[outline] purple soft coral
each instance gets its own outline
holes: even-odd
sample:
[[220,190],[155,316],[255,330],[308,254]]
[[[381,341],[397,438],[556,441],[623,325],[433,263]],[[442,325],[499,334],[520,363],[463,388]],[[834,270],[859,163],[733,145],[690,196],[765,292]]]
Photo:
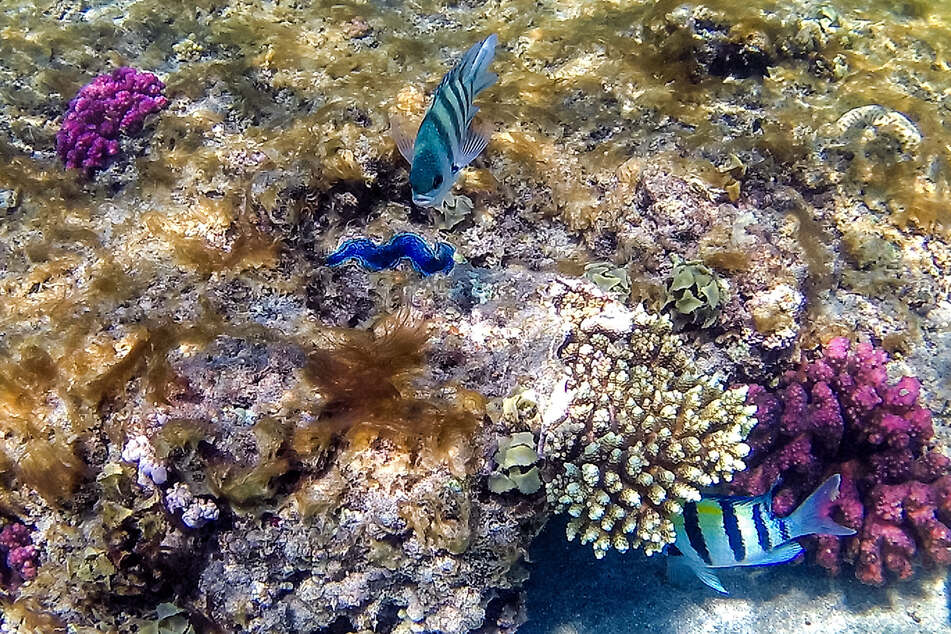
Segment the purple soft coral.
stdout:
[[168,101],[162,94],[165,85],[153,74],[141,72],[129,67],[121,67],[108,74],[101,75],[81,88],[71,101],[61,129],[57,136],[57,152],[68,168],[83,168],[88,174],[103,167],[108,159],[119,152],[119,133],[134,134],[141,130],[146,116],[159,111],[167,105]]
[[837,573],[843,560],[854,564],[856,576],[865,583],[884,584],[887,570],[904,579],[912,574],[912,558],[918,553],[934,564],[951,564],[951,466],[947,457],[929,447],[933,432],[930,412],[918,404],[920,388],[918,380],[907,376],[890,385],[886,371],[887,353],[865,342],[852,347],[847,338],[832,339],[821,357],[785,374],[774,393],[754,384],[749,391],[750,402],[757,405],[759,422],[747,438],[752,450],[747,462],[751,468],[734,476],[732,491],[757,496],[781,480],[774,497],[774,510],[781,515],[792,511],[828,474],[842,473],[840,496],[832,510],[837,522],[857,530],[855,537],[820,536],[814,539],[816,562]]

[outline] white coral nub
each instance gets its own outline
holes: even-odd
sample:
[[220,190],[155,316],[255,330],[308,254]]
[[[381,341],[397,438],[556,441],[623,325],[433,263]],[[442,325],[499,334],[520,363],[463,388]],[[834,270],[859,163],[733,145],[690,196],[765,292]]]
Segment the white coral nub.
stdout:
[[199,528],[210,522],[217,520],[219,516],[218,508],[212,500],[196,499],[185,511],[182,515],[182,520],[185,525],[191,528]]
[[166,508],[172,513],[182,512],[182,521],[188,528],[199,528],[219,518],[219,511],[213,500],[203,499],[195,497],[188,486],[183,483],[176,483],[167,491],[165,501]]
[[128,441],[123,449],[121,456],[123,461],[137,464],[138,470],[137,482],[140,486],[147,487],[154,483],[160,485],[165,483],[167,479],[167,468],[157,460],[154,450],[148,438],[143,435],[138,435]]

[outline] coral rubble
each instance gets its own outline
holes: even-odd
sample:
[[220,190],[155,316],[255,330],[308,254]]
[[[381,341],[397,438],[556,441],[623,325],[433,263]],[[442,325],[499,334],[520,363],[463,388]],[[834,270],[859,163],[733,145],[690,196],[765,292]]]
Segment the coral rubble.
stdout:
[[643,548],[648,554],[657,552],[676,538],[671,518],[682,512],[683,503],[700,499],[700,489],[729,479],[745,467],[743,460],[750,448],[743,441],[753,424],[753,408],[745,404],[746,388],[724,389],[716,378],[701,375],[673,330],[669,319],[648,313],[640,305],[633,310],[579,286],[563,288],[553,301],[571,328],[558,354],[569,374],[564,388],[570,396],[563,422],[548,433],[545,456],[557,466],[547,489],[550,502],[571,516],[566,535],[592,545],[598,558],[611,549]]
[[755,385],[750,387],[749,400],[756,405],[758,422],[748,439],[751,450],[748,470],[735,476],[731,488],[736,492],[758,496],[779,481],[774,497],[774,508],[779,515],[792,511],[828,474],[842,473],[841,495],[832,508],[836,521],[857,531],[855,537],[818,536],[813,541],[816,562],[836,573],[845,561],[855,566],[855,576],[865,583],[883,584],[889,572],[903,579],[912,575],[916,554],[935,564],[951,564],[951,459],[932,448],[933,431],[931,413],[919,403],[920,384],[908,375],[893,383],[888,378],[886,353],[866,342],[852,346],[846,337],[830,340],[819,359],[804,362],[784,375],[778,389],[772,392]]

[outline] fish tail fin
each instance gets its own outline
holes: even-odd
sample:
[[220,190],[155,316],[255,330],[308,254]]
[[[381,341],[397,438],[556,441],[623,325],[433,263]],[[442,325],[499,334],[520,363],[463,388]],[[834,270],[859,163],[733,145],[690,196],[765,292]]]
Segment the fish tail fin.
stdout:
[[843,526],[835,522],[829,515],[833,502],[838,498],[841,479],[840,474],[835,474],[827,479],[797,508],[784,520],[792,538],[807,535],[816,534],[846,536],[855,534],[855,530]]
[[493,60],[498,39],[496,35],[492,34],[480,42],[472,46],[464,55],[459,64],[460,76],[461,81],[468,83],[472,86],[471,95],[473,99],[477,94],[495,83],[498,78],[496,74],[488,70],[488,66]]

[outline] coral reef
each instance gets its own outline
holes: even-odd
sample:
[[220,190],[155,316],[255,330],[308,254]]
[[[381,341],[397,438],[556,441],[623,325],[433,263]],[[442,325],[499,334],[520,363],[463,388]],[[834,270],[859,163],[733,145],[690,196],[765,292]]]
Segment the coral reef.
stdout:
[[[675,255],[714,268],[731,286],[715,331],[688,329],[679,344],[694,357],[696,375],[768,382],[798,346],[864,328],[891,350],[900,349],[929,396],[937,435],[947,440],[951,248],[947,245],[947,73],[949,9],[944,3],[816,2],[561,1],[361,3],[175,2],[89,3],[9,0],[0,14],[0,469],[3,512],[30,528],[37,573],[3,601],[2,628],[50,632],[93,628],[189,631],[512,631],[521,621],[524,548],[550,511],[542,496],[488,491],[498,439],[566,429],[542,413],[484,421],[482,399],[502,399],[516,385],[549,395],[564,364],[552,355],[566,331],[580,331],[542,292],[557,276],[581,277],[587,262],[611,262],[591,276],[627,297],[622,270],[631,278],[629,298],[659,309]],[[418,116],[459,49],[460,33],[499,33],[498,83],[486,91],[480,115],[494,129],[488,148],[460,177],[456,205],[430,214],[412,207],[406,169],[386,131],[391,114]],[[94,182],[63,170],[57,140],[69,102],[90,78],[122,66],[146,67],[162,78],[169,107],[144,119],[150,134],[117,136],[78,160],[100,161]],[[390,236],[403,231],[452,243],[468,264],[422,280],[405,266],[370,274],[361,266],[324,267],[325,256],[351,236]],[[900,527],[921,537],[933,499],[939,517],[944,491],[909,488],[888,495],[917,519]],[[409,305],[432,325],[385,337],[375,319]],[[879,115],[836,135],[835,121],[871,103]],[[909,121],[920,134],[919,143],[897,142]]]
[[819,536],[813,540],[816,561],[832,572],[839,572],[843,561],[854,565],[856,577],[867,584],[884,584],[887,572],[906,579],[913,573],[912,562],[919,553],[929,563],[951,564],[951,496],[951,459],[931,448],[933,433],[931,413],[919,404],[920,384],[908,375],[895,382],[888,381],[886,352],[864,342],[853,347],[846,337],[830,340],[819,359],[804,362],[784,375],[778,389],[774,393],[756,385],[750,387],[749,400],[756,405],[758,422],[747,441],[752,448],[748,470],[735,476],[731,490],[757,496],[779,481],[774,497],[774,510],[781,515],[792,511],[828,474],[842,473],[841,495],[833,506],[833,518],[858,532],[852,537]]
[[558,354],[568,369],[566,409],[563,421],[546,437],[545,459],[557,466],[547,489],[549,501],[571,516],[566,532],[570,541],[579,536],[582,543],[591,543],[598,558],[611,549],[643,548],[650,555],[676,539],[671,518],[682,512],[684,502],[699,500],[701,488],[731,479],[733,472],[745,469],[743,460],[750,448],[742,442],[754,423],[753,408],[745,404],[746,388],[725,390],[715,378],[701,375],[672,329],[671,320],[648,313],[640,305],[633,310],[579,286],[563,288],[554,303],[572,328]]
[[[478,482],[474,457],[488,440],[477,433],[483,404],[479,396],[457,388],[419,385],[426,331],[401,319],[383,321],[373,332],[340,330],[329,334],[334,344],[305,356],[293,346],[278,345],[256,352],[254,343],[244,340],[206,349],[210,362],[186,357],[173,364],[178,375],[206,398],[182,394],[169,400],[169,417],[208,420],[208,437],[219,450],[257,444],[256,452],[223,472],[183,456],[175,462],[197,495],[203,470],[210,467],[218,497],[231,500],[233,529],[215,534],[216,557],[197,575],[198,592],[211,603],[211,612],[225,622],[235,613],[248,631],[301,630],[326,627],[344,617],[356,629],[463,632],[477,628],[494,608],[488,606],[513,583],[508,576],[518,558],[519,521],[526,521],[526,511],[515,512],[497,500],[480,501],[474,494]],[[269,421],[277,397],[289,423],[285,426]],[[292,593],[281,589],[289,569],[297,571]],[[226,359],[238,357],[242,364],[227,363],[224,375],[216,369]],[[258,376],[257,388],[249,391],[244,376]],[[231,410],[234,415],[216,421],[214,412]]]
[[60,131],[57,135],[57,151],[67,168],[82,168],[88,174],[103,167],[109,158],[119,152],[119,136],[136,134],[141,130],[146,117],[165,108],[169,102],[162,93],[165,86],[154,74],[141,72],[131,67],[120,67],[108,74],[101,75],[81,88],[75,97],[71,100]]

